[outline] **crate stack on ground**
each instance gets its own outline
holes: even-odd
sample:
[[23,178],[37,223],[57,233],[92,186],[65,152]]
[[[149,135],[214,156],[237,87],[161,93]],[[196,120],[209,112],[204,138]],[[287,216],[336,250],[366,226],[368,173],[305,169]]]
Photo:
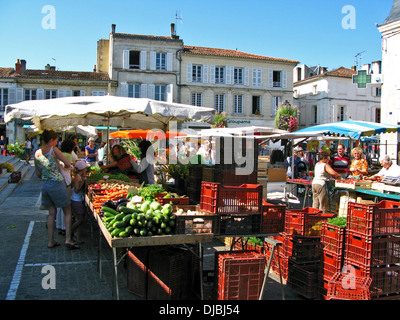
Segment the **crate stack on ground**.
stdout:
[[264,277],[265,265],[265,258],[263,254],[253,251],[220,251],[215,253],[215,267],[217,294],[217,300],[258,300],[262,287]]
[[197,204],[200,202],[201,183],[203,179],[203,176],[204,166],[200,165],[192,165],[194,166],[189,166],[189,170],[187,182],[187,189],[186,191],[189,198],[192,203]]
[[370,287],[370,291],[371,299],[400,299],[400,203],[386,200],[375,204],[370,204],[348,203],[348,210],[345,243],[344,264],[349,271],[353,272],[358,277],[370,277],[372,280]]
[[342,270],[344,255],[344,247],[345,227],[342,227],[323,222],[322,226],[321,237],[321,247],[322,251],[321,256],[320,285],[320,291],[321,299],[327,299],[327,295],[328,287],[329,283],[336,274],[341,272]]

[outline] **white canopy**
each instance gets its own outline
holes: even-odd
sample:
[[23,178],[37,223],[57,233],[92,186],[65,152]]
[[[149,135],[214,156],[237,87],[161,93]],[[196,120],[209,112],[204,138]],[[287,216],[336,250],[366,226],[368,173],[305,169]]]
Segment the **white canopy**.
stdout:
[[4,118],[6,123],[17,119],[30,120],[39,130],[69,126],[86,125],[101,126],[99,125],[109,126],[130,127],[138,129],[153,129],[158,128],[166,131],[168,128],[168,123],[173,120],[178,122],[182,122],[187,120],[198,121],[203,121],[211,123],[214,121],[215,110],[211,108],[200,107],[175,103],[170,103],[148,99],[107,96],[83,96],[81,97],[70,97],[42,100],[33,100],[25,101],[15,104],[7,105]]

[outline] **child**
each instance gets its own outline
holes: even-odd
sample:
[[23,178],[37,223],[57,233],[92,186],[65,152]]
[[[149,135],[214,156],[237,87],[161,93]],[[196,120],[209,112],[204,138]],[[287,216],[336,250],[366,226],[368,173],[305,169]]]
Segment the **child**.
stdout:
[[75,165],[73,172],[72,179],[72,187],[71,202],[72,212],[75,218],[75,221],[72,227],[72,232],[75,237],[77,242],[81,244],[82,243],[82,228],[84,224],[87,219],[86,213],[86,209],[84,201],[84,195],[83,190],[84,184],[86,180],[86,170],[87,166],[86,162],[82,160],[78,160]]

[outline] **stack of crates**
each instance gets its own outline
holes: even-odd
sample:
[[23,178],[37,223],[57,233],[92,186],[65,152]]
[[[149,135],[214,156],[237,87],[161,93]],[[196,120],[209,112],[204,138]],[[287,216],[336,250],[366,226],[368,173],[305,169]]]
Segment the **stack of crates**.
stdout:
[[321,235],[321,245],[322,250],[321,257],[321,270],[320,274],[321,282],[320,292],[323,299],[326,299],[327,295],[328,287],[329,282],[336,273],[340,273],[342,270],[344,255],[344,244],[345,228],[333,225],[323,221]]
[[400,299],[400,203],[386,200],[375,204],[370,204],[348,203],[348,210],[345,243],[344,265],[358,277],[368,277],[372,279],[370,289],[371,299]]
[[186,192],[190,200],[191,201],[196,204],[200,202],[201,183],[203,178],[203,176],[204,166],[200,165],[191,165],[193,166],[189,166],[189,172],[187,182],[187,188]]
[[225,186],[220,183],[203,181],[202,185],[200,207],[201,210],[218,216],[218,223],[219,227],[218,234],[227,236],[232,235],[247,235],[256,234],[260,232],[262,205],[262,185],[244,184],[237,186]]
[[353,276],[345,274],[338,272],[329,280],[328,285],[326,300],[371,300],[370,292],[371,278],[367,277],[363,277]]
[[215,270],[217,291],[218,293],[217,300],[258,300],[260,295],[264,278],[265,264],[265,258],[263,254],[251,251],[217,251],[215,254]]

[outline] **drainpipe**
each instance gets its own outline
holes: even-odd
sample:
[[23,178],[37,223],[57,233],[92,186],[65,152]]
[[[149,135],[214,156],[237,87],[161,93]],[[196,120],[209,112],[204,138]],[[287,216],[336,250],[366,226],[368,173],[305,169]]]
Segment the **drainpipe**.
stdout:
[[179,62],[179,66],[178,79],[177,83],[178,89],[178,103],[181,103],[181,76],[182,78],[181,72],[181,68],[182,58],[180,56],[180,52],[183,52],[184,48],[182,46],[182,48],[177,50],[176,53],[176,57]]

